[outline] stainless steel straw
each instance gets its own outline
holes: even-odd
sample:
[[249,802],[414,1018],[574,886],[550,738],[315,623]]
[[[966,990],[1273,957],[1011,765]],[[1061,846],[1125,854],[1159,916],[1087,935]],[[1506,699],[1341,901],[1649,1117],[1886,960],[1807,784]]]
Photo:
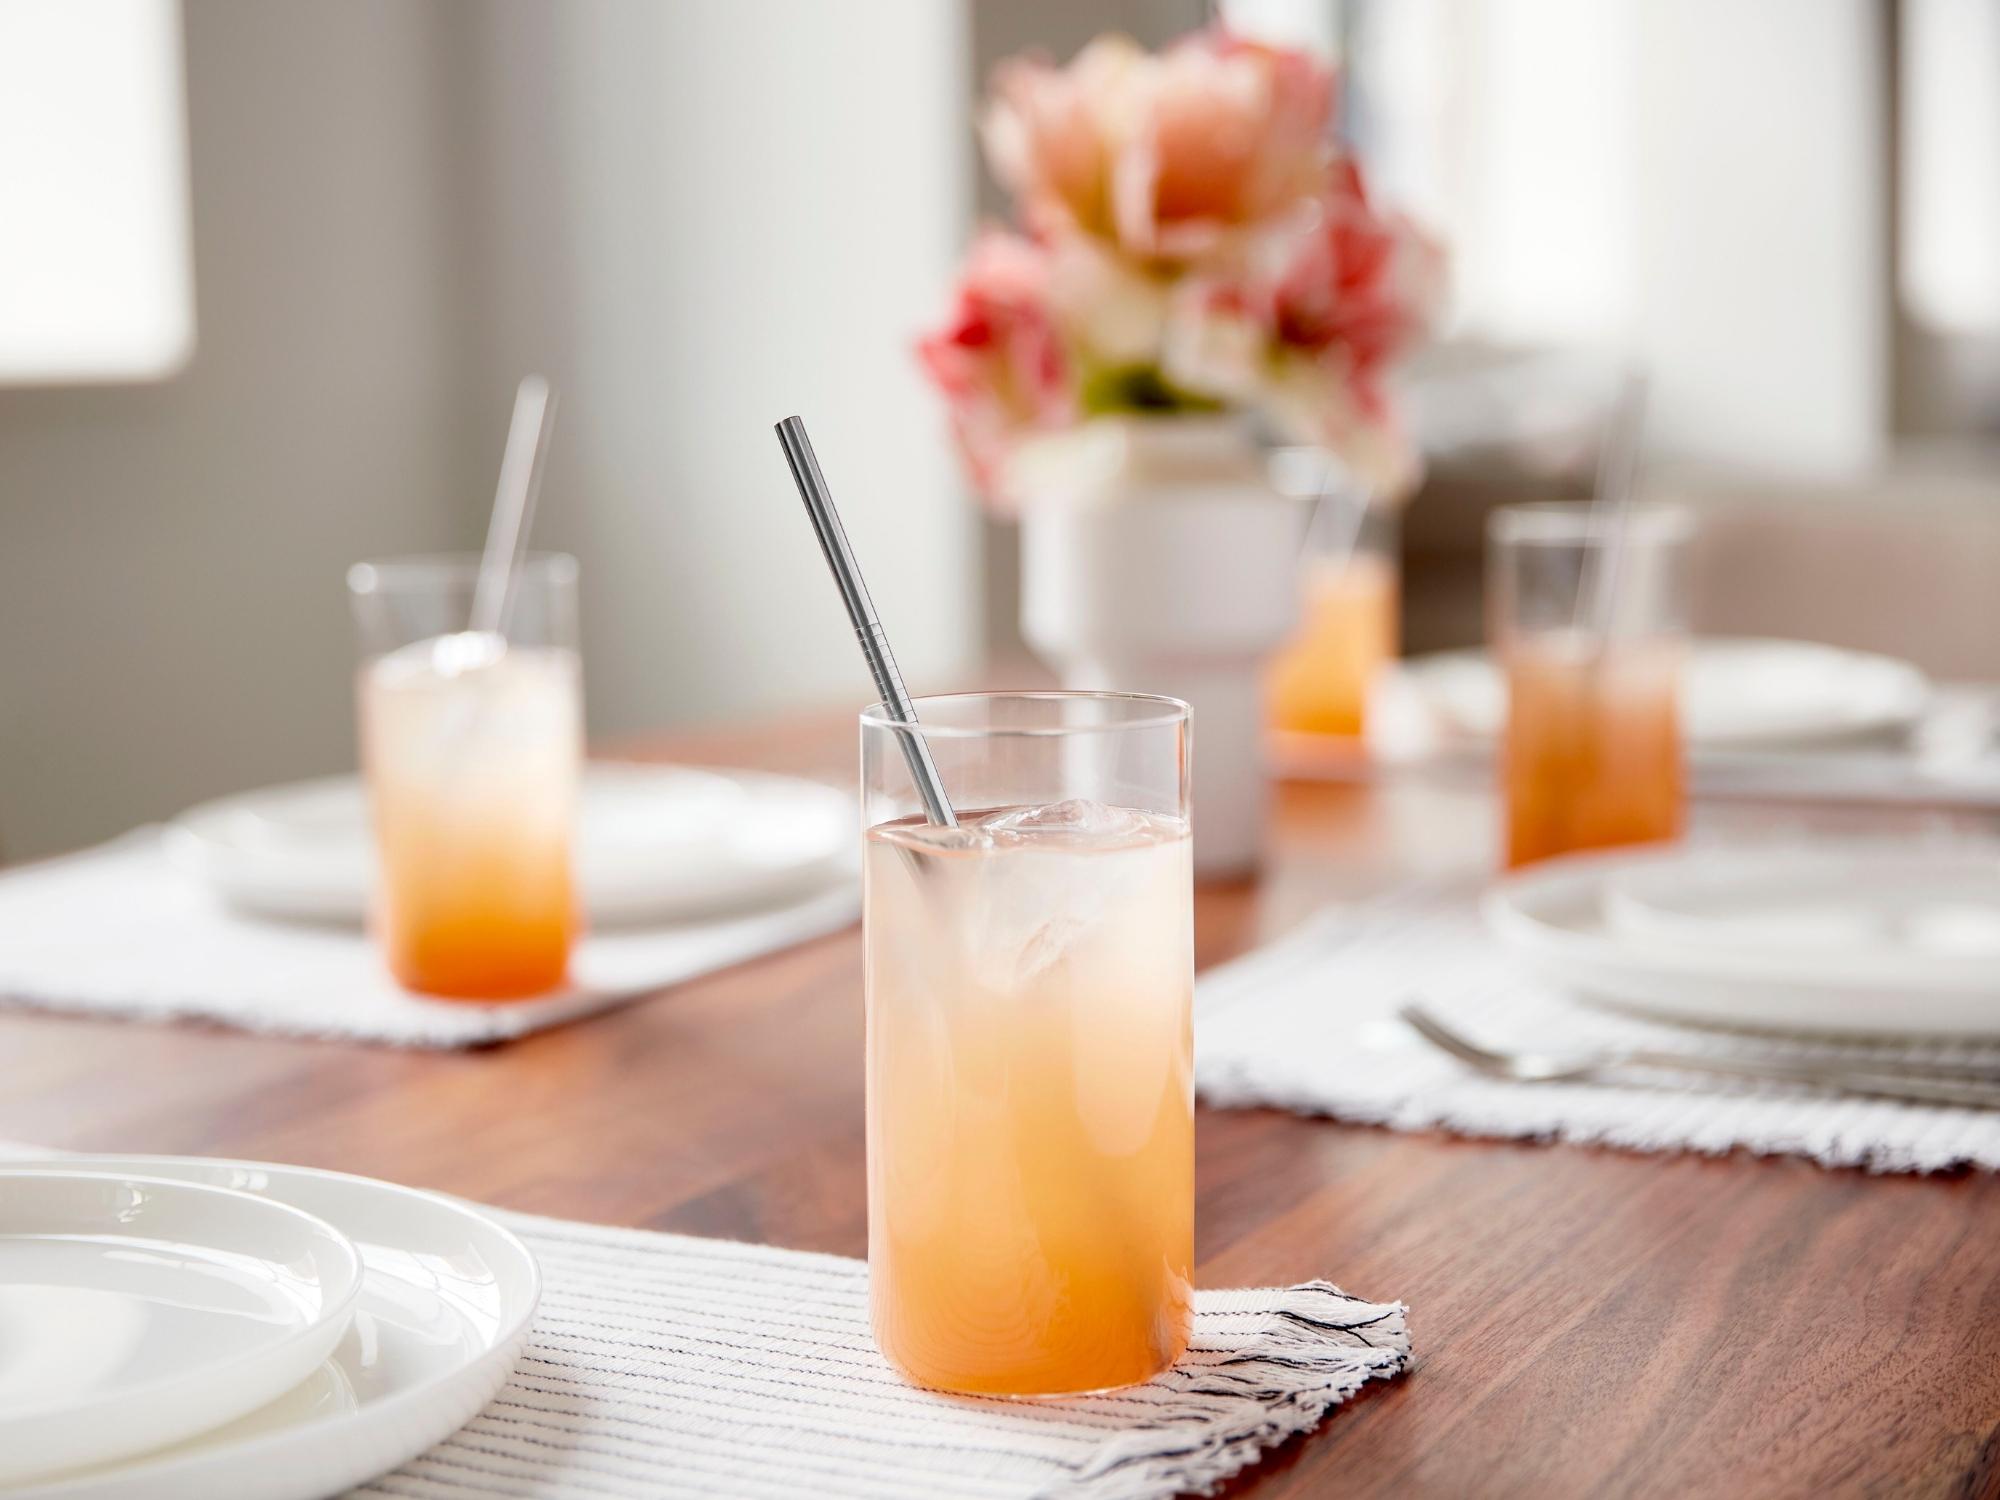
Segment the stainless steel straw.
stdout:
[[931,824],[956,827],[957,820],[923,735],[915,728],[918,722],[800,417],[792,416],[775,425],[778,437],[882,701],[894,721],[906,727],[896,735]]
[[1640,457],[1648,383],[1643,372],[1631,372],[1622,381],[1600,445],[1595,489],[1588,515],[1588,537],[1575,607],[1574,627],[1590,639],[1592,659],[1602,656],[1615,625]]
[[471,631],[504,635],[512,613],[555,416],[556,396],[546,379],[530,374],[519,383],[470,615]]

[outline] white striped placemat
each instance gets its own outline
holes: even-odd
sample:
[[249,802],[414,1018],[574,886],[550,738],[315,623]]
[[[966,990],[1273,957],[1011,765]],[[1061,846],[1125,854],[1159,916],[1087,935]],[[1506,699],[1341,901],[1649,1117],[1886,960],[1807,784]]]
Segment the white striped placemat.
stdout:
[[505,1496],[558,1500],[646,1500],[667,1496],[800,1497],[1096,1497],[1137,1500],[1208,1490],[1293,1434],[1310,1428],[1366,1382],[1399,1374],[1410,1359],[1404,1306],[1363,1302],[1322,1281],[1287,1287],[1197,1292],[1192,1346],[1173,1371],[1146,1385],[1074,1400],[1029,1402],[945,1396],[903,1382],[875,1349],[868,1325],[866,1263],[848,1258],[502,1213],[498,1216],[530,1243],[545,1272],[542,1306],[521,1363],[500,1396],[450,1440],[355,1494],[418,1500]]
[[1943,1041],[1866,1043],[1743,1037],[1666,1025],[1580,1005],[1528,976],[1486,931],[1477,909],[1476,882],[1417,886],[1375,900],[1329,909],[1277,942],[1200,976],[1196,1004],[1196,1083],[1203,1100],[1216,1106],[1269,1106],[1410,1130],[1436,1128],[1474,1136],[1568,1140],[1647,1151],[1689,1150],[1715,1154],[1741,1149],[1884,1171],[1934,1171],[1964,1165],[2000,1170],[2000,1111],[1855,1098],[1799,1087],[1652,1073],[1612,1083],[1519,1084],[1485,1079],[1418,1038],[1395,1013],[1412,996],[1476,1040],[1501,1048],[1544,1049],[1637,1045],[1685,1052],[1708,1049],[1737,1056],[1760,1048],[1793,1056],[1988,1062],[2000,1073],[2000,1044]]
[[373,943],[358,929],[265,921],[233,914],[168,860],[156,829],[142,829],[101,847],[0,874],[0,1004],[143,1021],[201,1020],[262,1032],[423,1048],[467,1048],[510,1039],[623,1004],[662,989],[850,926],[859,917],[859,881],[847,876],[777,907],[672,925],[592,934],[577,948],[570,987],[546,997],[497,1005],[427,999],[405,992],[391,980]]

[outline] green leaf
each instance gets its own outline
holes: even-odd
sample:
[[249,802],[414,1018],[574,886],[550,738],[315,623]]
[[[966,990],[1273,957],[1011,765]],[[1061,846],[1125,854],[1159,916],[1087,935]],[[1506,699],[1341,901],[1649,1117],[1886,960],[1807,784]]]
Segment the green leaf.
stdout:
[[1098,368],[1087,373],[1081,384],[1079,399],[1084,413],[1091,417],[1136,412],[1153,414],[1185,412],[1212,412],[1224,409],[1221,402],[1175,387],[1154,364]]

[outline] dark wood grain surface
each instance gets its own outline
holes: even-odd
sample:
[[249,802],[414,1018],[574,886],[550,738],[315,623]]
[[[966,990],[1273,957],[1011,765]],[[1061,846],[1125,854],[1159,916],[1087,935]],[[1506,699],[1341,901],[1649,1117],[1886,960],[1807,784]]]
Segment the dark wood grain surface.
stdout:
[[[1266,1112],[1202,1112],[1198,1135],[1198,1279],[1207,1286],[1327,1277],[1368,1298],[1408,1300],[1418,1359],[1408,1378],[1373,1390],[1239,1480],[1230,1493],[1257,1496],[2000,1495],[2000,1185],[1990,1176],[1877,1177],[1786,1160],[1660,1156],[1401,1135]],[[58,1147],[233,1154],[337,1168],[446,1189],[522,1210],[855,1254],[865,1251],[859,935],[852,931],[691,984],[623,1010],[485,1052],[439,1055],[19,1014],[0,1016],[0,1137]],[[1477,788],[1288,786],[1273,825],[1275,857],[1265,881],[1201,891],[1197,959],[1205,965],[1242,950],[1328,897],[1363,893],[1413,873],[1476,867],[1491,857],[1491,806]],[[852,777],[852,722],[845,715],[656,741],[660,755]],[[1730,817],[1791,820],[1797,812],[1751,810]]]

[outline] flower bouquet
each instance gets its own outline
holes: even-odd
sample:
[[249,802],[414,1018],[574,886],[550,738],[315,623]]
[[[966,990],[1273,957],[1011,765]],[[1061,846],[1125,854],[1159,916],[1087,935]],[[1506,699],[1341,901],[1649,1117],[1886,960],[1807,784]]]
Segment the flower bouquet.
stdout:
[[1064,68],[1022,58],[999,68],[981,127],[989,163],[1016,200],[1020,230],[984,229],[969,248],[950,321],[920,342],[921,361],[947,401],[959,446],[980,494],[996,512],[1022,517],[1023,633],[1071,687],[1164,692],[1193,704],[1199,750],[1193,761],[1196,868],[1215,874],[1255,864],[1262,819],[1260,668],[1295,624],[1305,502],[1270,487],[1263,443],[1310,446],[1326,456],[1351,490],[1392,498],[1413,484],[1418,460],[1392,399],[1391,374],[1429,329],[1443,279],[1440,252],[1410,224],[1373,203],[1358,165],[1330,138],[1334,76],[1319,60],[1205,29],[1154,55],[1119,37],[1096,40]]
[[1415,479],[1416,458],[1393,402],[1388,377],[1429,330],[1442,289],[1442,255],[1412,224],[1371,201],[1360,166],[1330,138],[1334,75],[1309,53],[1264,47],[1211,28],[1152,55],[1123,37],[1099,38],[1064,68],[1020,58],[998,68],[981,130],[993,172],[1015,197],[1023,232],[986,228],[969,249],[950,322],[920,342],[921,361],[947,400],[959,445],[981,494],[1003,511],[1034,501],[1047,441],[1104,418],[1250,413],[1281,441],[1322,447],[1375,494],[1397,494]]

